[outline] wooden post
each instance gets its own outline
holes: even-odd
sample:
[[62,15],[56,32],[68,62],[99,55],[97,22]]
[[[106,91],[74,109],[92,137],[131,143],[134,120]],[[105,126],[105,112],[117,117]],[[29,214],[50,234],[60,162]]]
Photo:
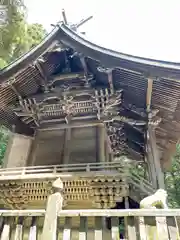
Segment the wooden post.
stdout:
[[65,130],[64,145],[63,161],[63,164],[67,164],[69,163],[70,151],[71,134],[71,129],[70,128]]
[[34,134],[30,150],[27,162],[28,167],[29,166],[34,166],[35,164],[36,159],[36,155],[37,151],[39,138],[38,137],[38,131],[36,130]]
[[99,132],[98,130],[99,135],[98,133],[99,137],[98,135],[99,145],[99,150],[98,148],[99,154],[98,153],[99,157],[99,162],[105,162],[105,130],[104,126],[99,126]]
[[149,138],[150,146],[154,162],[154,165],[157,179],[158,187],[159,188],[160,188],[164,189],[165,187],[164,180],[164,176],[162,171],[160,162],[159,155],[156,143],[155,129],[154,131],[153,126],[149,126],[148,128]]
[[150,145],[150,142],[148,138],[147,140],[147,156],[148,164],[148,168],[150,179],[152,183],[153,188],[157,189],[158,188],[157,183],[156,172],[154,164],[154,160]]
[[57,218],[60,210],[62,210],[63,198],[62,191],[63,193],[63,183],[59,177],[53,184],[53,189],[54,193],[53,194],[49,196],[47,203],[45,218],[43,227],[42,238],[40,239],[45,240],[45,239],[52,240],[56,240],[57,238]]
[[[129,238],[127,238],[128,236],[128,218],[126,217],[124,217],[124,225],[125,229],[124,233],[127,239]],[[124,198],[125,204],[125,209],[129,209],[129,201],[128,197],[126,197]]]
[[0,239],[3,240],[9,240],[10,238],[10,218],[6,217],[4,220],[3,229],[2,230]]
[[29,239],[27,240],[36,240],[37,238],[37,218],[36,217],[32,217],[31,227],[30,228],[29,235]]
[[153,84],[153,80],[152,78],[148,78],[147,90],[146,97],[146,109],[148,116],[148,121],[147,140],[147,155],[149,163],[150,169],[149,168],[152,181],[153,187],[158,188],[163,188],[164,190],[164,177],[161,168],[159,156],[157,147],[156,143],[156,139],[154,127],[150,125],[151,115],[151,104],[152,98]]

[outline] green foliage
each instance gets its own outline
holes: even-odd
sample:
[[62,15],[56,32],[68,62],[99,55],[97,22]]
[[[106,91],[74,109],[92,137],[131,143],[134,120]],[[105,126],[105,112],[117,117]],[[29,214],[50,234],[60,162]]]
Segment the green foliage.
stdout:
[[168,201],[169,207],[174,208],[180,208],[180,145],[178,145],[176,154],[173,158],[171,170],[170,168],[169,171],[165,173],[165,179],[166,189],[168,193]]
[[0,128],[0,165],[2,165],[4,156],[5,154],[6,149],[9,137],[9,130],[2,126]]
[[[24,4],[24,0],[4,0],[0,3],[7,6],[8,14],[8,20],[6,25],[0,26],[0,69],[4,68],[8,64],[16,59],[33,47],[40,43],[47,33],[41,24],[27,24],[26,19],[27,10]],[[9,132],[7,129],[2,126],[0,128],[0,165],[2,165],[2,161],[4,157],[5,152],[8,140]]]
[[4,0],[3,4],[7,6],[8,10],[8,21],[6,25],[0,27],[0,68],[2,68],[8,64],[9,63],[16,59],[21,55],[26,52],[31,48],[35,46],[40,42],[41,42],[44,37],[46,34],[46,32],[41,24],[28,24],[26,21],[26,17],[27,11],[24,5],[23,0],[14,1],[10,0]]
[[[165,173],[165,182],[166,188],[168,195],[168,204],[170,208],[180,208],[180,145],[178,145],[177,148],[176,155],[174,156],[172,160],[172,165],[170,170]],[[145,168],[145,166],[138,165],[135,169],[134,165],[131,170],[134,173],[144,178],[147,178]]]
[[0,69],[5,67],[7,64],[5,60],[1,58],[0,59]]

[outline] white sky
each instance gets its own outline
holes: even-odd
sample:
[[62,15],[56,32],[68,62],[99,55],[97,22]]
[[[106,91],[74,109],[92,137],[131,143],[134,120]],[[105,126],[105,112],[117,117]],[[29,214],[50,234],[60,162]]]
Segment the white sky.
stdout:
[[29,0],[25,0],[25,4],[27,5],[29,11],[28,16],[28,21],[42,23],[47,30],[51,29],[50,24],[54,24],[62,19],[61,16],[61,9],[64,8],[69,22],[75,23],[80,21],[83,17],[87,17],[93,15],[94,18],[84,25],[81,30],[86,32],[88,39],[102,46],[116,50],[125,53],[145,57],[170,61],[180,62],[180,0],[99,0]]

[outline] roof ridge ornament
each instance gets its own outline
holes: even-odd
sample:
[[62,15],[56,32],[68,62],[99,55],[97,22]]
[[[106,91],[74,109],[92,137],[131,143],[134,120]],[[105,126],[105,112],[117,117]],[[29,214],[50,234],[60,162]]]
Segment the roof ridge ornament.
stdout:
[[[76,33],[78,29],[78,28],[85,24],[86,23],[94,17],[92,15],[88,17],[81,19],[78,23],[72,24],[71,24],[68,22],[66,14],[65,9],[62,9],[62,15],[63,21],[62,21],[64,24],[69,26],[71,30],[75,31]],[[81,32],[81,34],[85,34],[85,32]]]

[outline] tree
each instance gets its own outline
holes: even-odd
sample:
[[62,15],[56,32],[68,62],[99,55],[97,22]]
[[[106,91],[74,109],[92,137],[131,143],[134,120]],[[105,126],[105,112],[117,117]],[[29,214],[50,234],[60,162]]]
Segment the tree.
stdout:
[[166,187],[168,194],[168,202],[170,207],[173,208],[179,208],[180,206],[180,173],[179,175],[180,169],[180,145],[178,145],[177,148],[176,154],[173,158],[172,161],[172,165],[170,170],[165,173],[165,181]]
[[1,26],[0,33],[0,44],[1,42],[0,49],[0,58],[4,60],[5,62],[9,62],[13,53],[14,44],[16,41],[19,35],[22,35],[24,24],[25,26],[25,10],[26,12],[24,5],[23,0],[18,1],[19,4],[17,4],[17,1],[5,0],[1,3],[7,7],[7,12],[8,20],[6,25]]
[[8,12],[8,20],[6,25],[0,27],[0,68],[2,68],[8,64],[16,59],[31,48],[38,44],[43,39],[46,34],[45,30],[41,24],[28,24],[25,17],[27,12],[26,8],[24,4],[23,0],[14,1],[10,0],[3,0],[3,4],[7,6]]
[[[8,20],[6,25],[0,26],[0,69],[4,68],[7,65],[12,61],[16,59],[21,55],[26,52],[31,48],[35,46],[42,41],[46,34],[45,30],[41,24],[27,24],[25,15],[26,17],[27,10],[24,4],[23,0],[1,0],[0,4],[6,5],[7,9]],[[0,125],[0,166],[2,163],[6,149],[7,144],[9,136],[9,131],[4,127]]]
[[6,128],[2,126],[0,128],[0,166],[2,165],[4,157],[6,150],[7,145],[9,137],[9,130]]

